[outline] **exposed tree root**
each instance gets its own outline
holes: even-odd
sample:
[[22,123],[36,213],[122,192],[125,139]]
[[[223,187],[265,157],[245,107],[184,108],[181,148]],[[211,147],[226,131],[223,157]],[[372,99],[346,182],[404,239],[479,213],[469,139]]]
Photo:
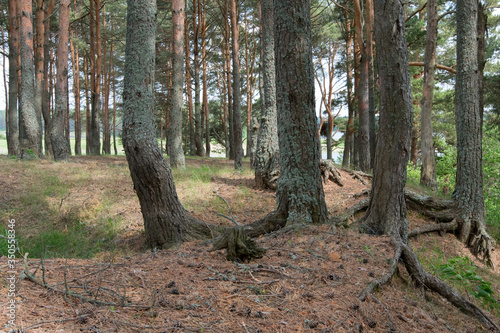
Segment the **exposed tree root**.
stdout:
[[419,261],[417,256],[409,246],[401,243],[402,249],[403,247],[402,259],[408,272],[414,281],[416,281],[422,285],[438,293],[462,311],[476,318],[489,329],[500,332],[500,327],[481,310],[475,305],[463,297],[455,290],[438,278],[427,272],[426,272]]
[[378,287],[388,283],[397,270],[398,264],[400,260],[404,263],[405,267],[409,274],[415,282],[424,287],[436,292],[462,311],[476,318],[491,331],[500,331],[500,327],[480,309],[475,305],[463,297],[455,290],[444,282],[426,271],[419,261],[417,256],[410,247],[399,240],[393,238],[391,242],[395,249],[395,255],[390,269],[388,273],[380,278],[370,283],[360,294],[359,299],[363,302],[369,294]]
[[331,160],[321,160],[320,163],[321,175],[323,179],[324,184],[327,184],[328,180],[330,180],[334,182],[338,185],[340,186],[344,186],[340,173],[338,171]]
[[445,223],[429,224],[416,229],[409,232],[408,236],[409,238],[414,237],[421,234],[433,232],[438,231],[451,231],[455,230],[459,226],[455,218],[453,221]]
[[372,179],[372,176],[368,174],[364,173],[360,171],[349,170],[345,169],[340,169],[347,173],[351,175],[353,179],[358,179],[362,184],[367,186],[369,185],[368,183],[364,178]]
[[363,199],[359,201],[355,204],[342,213],[341,215],[333,216],[330,218],[330,222],[337,226],[347,226],[350,219],[356,214],[361,211],[366,209],[368,206],[370,198],[369,197]]
[[[454,232],[463,228],[466,224],[460,217],[460,212],[454,200],[440,199],[425,195],[421,195],[410,190],[405,190],[405,196],[408,207],[437,222],[436,224],[429,225],[410,231],[409,237],[413,237],[420,234],[434,232]],[[473,226],[471,230],[469,229],[457,235],[461,241],[467,245],[473,255],[481,259],[490,267],[494,267],[492,259],[492,253],[495,242],[482,226]],[[368,204],[369,199],[364,199],[366,202],[362,200],[349,208],[341,215],[332,217],[332,221],[336,226],[345,225],[354,214],[366,208]],[[372,191],[366,190],[353,197],[369,194]],[[466,236],[461,238],[462,233]]]
[[214,241],[212,249],[207,250],[210,252],[223,249],[227,249],[227,253],[226,256],[227,260],[233,261],[237,259],[244,261],[254,258],[262,258],[265,252],[265,250],[257,246],[257,244],[250,238],[248,236],[241,227],[233,227],[231,228],[226,228],[223,234],[219,238]]
[[389,281],[396,272],[398,268],[398,264],[402,254],[402,248],[401,243],[393,241],[392,239],[391,243],[396,248],[395,253],[389,272],[383,276],[371,282],[361,293],[359,297],[360,301],[365,301],[366,297],[376,289],[381,286],[389,282]]

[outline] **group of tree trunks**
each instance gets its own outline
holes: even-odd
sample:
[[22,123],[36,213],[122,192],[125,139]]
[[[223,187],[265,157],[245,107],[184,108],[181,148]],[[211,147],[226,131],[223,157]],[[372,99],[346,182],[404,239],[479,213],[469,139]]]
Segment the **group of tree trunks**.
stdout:
[[[314,108],[314,78],[312,64],[309,0],[274,0],[275,32],[280,38],[275,41],[277,119],[279,146],[280,174],[277,184],[277,208],[261,220],[245,225],[222,230],[190,216],[179,202],[169,166],[162,156],[155,140],[153,121],[153,103],[155,23],[155,0],[128,0],[126,58],[124,96],[125,113],[123,141],[135,189],[138,195],[144,219],[147,239],[152,247],[168,247],[190,239],[216,237],[213,250],[226,248],[228,259],[261,257],[263,253],[250,239],[260,235],[278,230],[288,225],[325,223],[329,222],[321,178],[320,155]],[[369,286],[361,295],[362,299],[377,286],[387,282],[396,270],[398,263],[402,262],[414,280],[419,284],[437,292],[454,304],[477,318],[488,328],[498,329],[495,323],[480,310],[444,283],[424,270],[408,244],[407,197],[404,190],[406,179],[406,166],[408,162],[412,119],[412,103],[404,27],[404,13],[401,1],[389,0],[384,3],[375,1],[375,34],[380,82],[380,130],[377,142],[371,193],[366,205],[368,209],[361,223],[366,232],[391,235],[396,257],[389,273]],[[474,253],[488,254],[487,250],[475,245],[489,243],[478,220],[470,210],[464,209],[464,200],[477,200],[474,196],[479,188],[463,188],[464,179],[457,178],[457,190],[453,202],[458,208],[455,215],[461,237],[467,235]],[[456,11],[469,16],[478,5],[471,0],[460,0]],[[413,204],[434,203],[446,211],[452,207],[427,198],[411,195]],[[459,59],[457,72],[469,75],[462,67],[474,67],[464,61],[461,55]],[[459,149],[459,158],[474,159]],[[457,37],[459,41],[465,36],[462,28]],[[331,170],[326,162],[324,170],[330,174]],[[457,94],[462,91],[463,87],[457,87]],[[462,124],[457,120],[457,127],[461,129]],[[469,83],[466,77],[459,77],[465,82]],[[465,49],[474,48],[461,45]]]

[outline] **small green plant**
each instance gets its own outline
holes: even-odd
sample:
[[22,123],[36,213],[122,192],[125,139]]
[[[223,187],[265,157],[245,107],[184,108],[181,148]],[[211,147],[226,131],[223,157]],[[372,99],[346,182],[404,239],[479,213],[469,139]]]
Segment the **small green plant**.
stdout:
[[455,257],[448,260],[447,264],[442,264],[438,266],[436,272],[442,278],[446,280],[452,281],[468,290],[476,298],[482,301],[483,305],[491,310],[500,308],[500,304],[498,299],[496,299],[495,294],[491,286],[491,282],[486,281],[476,273],[477,270],[470,259],[466,257]]

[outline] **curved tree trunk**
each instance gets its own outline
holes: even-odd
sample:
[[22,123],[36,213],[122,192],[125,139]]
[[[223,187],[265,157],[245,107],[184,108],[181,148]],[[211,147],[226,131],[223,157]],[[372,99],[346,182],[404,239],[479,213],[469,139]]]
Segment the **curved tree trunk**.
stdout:
[[406,217],[407,213],[404,191],[407,173],[406,168],[408,162],[410,149],[411,127],[413,116],[411,88],[408,66],[406,40],[404,34],[404,12],[401,3],[395,0],[385,2],[375,1],[375,37],[378,51],[377,56],[380,79],[380,127],[377,142],[371,198],[368,210],[364,218],[364,226],[367,232],[378,234],[390,234],[406,242],[408,230]]
[[263,189],[267,188],[275,190],[277,181],[279,174],[279,149],[277,123],[276,94],[275,64],[274,49],[274,27],[273,0],[261,0],[262,10],[262,40],[263,58],[262,62],[263,66],[263,79],[264,101],[257,142],[257,146],[254,165],[255,171],[255,178],[257,187]]
[[68,73],[68,55],[69,25],[69,12],[70,0],[61,0],[61,5],[59,13],[59,38],[57,48],[57,70],[55,96],[55,106],[52,124],[50,131],[54,160],[67,160],[70,154],[70,144],[65,135],[65,116],[68,111],[67,97],[68,91],[67,79]]
[[209,237],[211,233],[207,225],[191,217],[179,202],[169,166],[161,154],[155,138],[155,130],[153,122],[154,110],[154,88],[156,9],[155,0],[128,0],[125,73],[124,82],[124,107],[123,142],[134,186],[140,202],[144,220],[147,240],[150,246],[161,248],[171,246],[198,236]]
[[184,72],[183,74],[184,52],[184,0],[172,0],[172,7],[173,50],[172,81],[172,90],[170,114],[169,138],[168,139],[170,159],[170,165],[174,168],[185,168],[185,161],[182,143],[182,113]]
[[435,164],[433,139],[432,112],[433,95],[436,59],[437,35],[437,0],[428,0],[427,5],[427,28],[424,73],[424,79],[421,106],[421,152],[422,162],[420,183],[435,190],[437,186]]

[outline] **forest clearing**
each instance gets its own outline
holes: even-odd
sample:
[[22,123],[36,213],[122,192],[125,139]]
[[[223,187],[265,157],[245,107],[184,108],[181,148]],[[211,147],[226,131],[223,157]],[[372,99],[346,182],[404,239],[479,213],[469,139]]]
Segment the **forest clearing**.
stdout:
[[[22,332],[358,332],[481,332],[486,330],[480,323],[458,310],[437,294],[414,287],[403,266],[389,284],[382,287],[363,303],[357,298],[369,282],[387,273],[394,253],[389,237],[378,237],[359,233],[357,224],[338,228],[331,225],[307,226],[261,236],[256,242],[268,251],[263,258],[247,262],[231,262],[226,260],[224,251],[207,252],[211,245],[204,241],[189,242],[173,249],[154,251],[147,249],[141,213],[124,157],[72,157],[68,162],[56,163],[41,160],[22,162],[2,157],[0,161],[1,219],[15,218],[19,247],[36,282],[26,277],[18,282],[17,324]],[[173,170],[180,201],[197,218],[216,224],[230,226],[232,222],[218,214],[233,217],[238,223],[246,224],[269,213],[276,205],[274,192],[256,189],[252,171],[234,171],[231,161],[223,159],[188,158],[186,170]],[[426,269],[444,279],[498,321],[499,307],[491,301],[500,294],[500,250],[493,251],[495,270],[489,269],[471,255],[469,250],[452,235],[433,233],[412,238],[411,243]],[[330,214],[337,215],[362,198],[354,196],[370,188],[340,169],[344,187],[330,181],[324,186],[326,203]],[[491,284],[494,298],[475,297],[478,281],[456,278],[467,270],[472,270],[484,281]],[[419,214],[410,210],[408,215],[410,231],[429,222]],[[18,275],[25,269],[22,257],[15,262]],[[6,259],[2,257],[1,280],[6,278]],[[6,313],[2,312],[0,322],[7,323]],[[449,266],[458,275],[448,274]],[[39,285],[43,280],[47,287]]]

